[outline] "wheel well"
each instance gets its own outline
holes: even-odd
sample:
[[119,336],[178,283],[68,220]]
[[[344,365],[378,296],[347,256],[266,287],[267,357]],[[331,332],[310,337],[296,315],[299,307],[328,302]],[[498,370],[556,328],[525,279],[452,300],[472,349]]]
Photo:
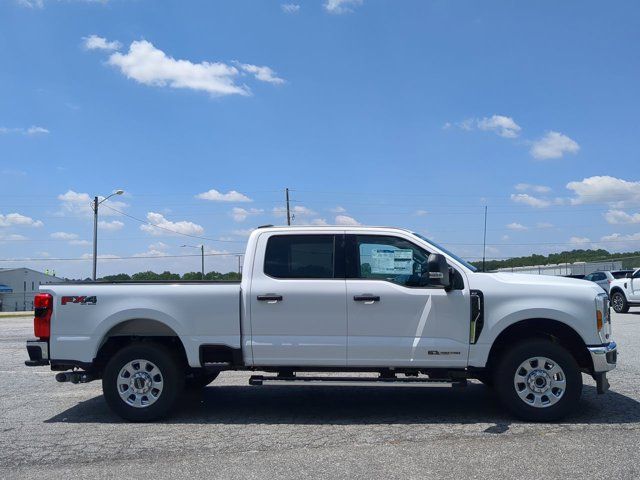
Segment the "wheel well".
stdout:
[[527,339],[540,338],[547,339],[561,345],[570,352],[581,369],[589,372],[593,370],[593,364],[585,343],[575,330],[562,322],[548,319],[527,319],[511,325],[501,332],[494,342],[489,355],[486,368],[489,370],[493,369],[504,351],[510,346],[517,342]]
[[188,365],[186,353],[182,342],[175,331],[165,324],[156,320],[146,319],[131,319],[120,323],[111,328],[105,335],[94,360],[93,365],[97,372],[95,373],[101,373],[109,359],[118,351],[125,346],[135,342],[152,342],[162,344],[172,349],[177,352],[185,367]]
[[621,287],[617,286],[616,286],[612,288],[611,287],[610,294],[611,295],[616,292],[619,292],[623,294],[624,296],[624,292]]

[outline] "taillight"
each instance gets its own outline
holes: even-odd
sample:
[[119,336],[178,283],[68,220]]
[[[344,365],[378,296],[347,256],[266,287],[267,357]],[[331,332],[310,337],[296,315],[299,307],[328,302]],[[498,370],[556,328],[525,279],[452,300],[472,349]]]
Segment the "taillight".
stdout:
[[52,295],[45,293],[36,294],[34,298],[34,333],[36,337],[43,339],[49,339],[50,335],[50,324],[53,308],[53,300]]

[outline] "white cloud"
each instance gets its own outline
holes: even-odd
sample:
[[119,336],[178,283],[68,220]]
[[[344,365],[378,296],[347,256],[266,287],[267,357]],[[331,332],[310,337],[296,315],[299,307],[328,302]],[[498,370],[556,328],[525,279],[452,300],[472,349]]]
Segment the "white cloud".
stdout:
[[263,209],[254,209],[256,208],[247,209],[236,207],[234,207],[231,212],[231,215],[234,221],[239,222],[246,220],[249,216],[256,215],[263,213]]
[[516,222],[512,222],[512,223],[506,225],[506,228],[516,231],[523,231],[528,230],[528,227]]
[[[18,5],[25,7],[34,9],[38,8],[40,9],[45,7],[45,3],[51,3],[52,0],[17,0]],[[110,0],[74,0],[81,3],[106,4]],[[59,2],[62,0],[55,0]],[[69,1],[74,1],[72,0],[66,0]]]
[[72,240],[68,242],[70,244],[68,245],[81,246],[88,246],[92,244],[92,243],[86,240],[82,240],[78,239],[79,240]]
[[100,230],[111,231],[117,231],[123,228],[124,227],[124,223],[123,222],[116,220],[112,220],[114,221],[99,221],[98,223],[98,227]]
[[[316,212],[304,206],[300,205],[296,205],[290,208],[290,212],[293,217],[307,217],[316,215]],[[277,217],[286,217],[286,207],[275,207],[272,211],[273,215]]]
[[154,236],[177,234],[182,234],[199,236],[204,233],[204,229],[202,226],[192,222],[184,221],[173,222],[165,218],[162,214],[154,212],[147,212],[147,219],[150,224],[144,224],[140,226],[141,230]]
[[341,14],[351,12],[353,7],[361,5],[363,2],[363,0],[325,0],[324,7],[327,12],[334,14]]
[[630,214],[624,211],[620,210],[608,210],[604,215],[607,222],[611,224],[631,224],[640,223],[640,213],[636,213]]
[[0,214],[0,227],[24,226],[35,227],[43,227],[43,222],[39,220],[34,220],[33,218],[17,213],[10,213],[5,215]]
[[[89,216],[93,215],[93,198],[87,193],[79,193],[69,189],[66,193],[58,195],[58,200],[60,200],[62,209],[60,213],[63,215],[67,213],[73,215]],[[115,200],[113,197],[99,207],[99,216],[112,216],[119,214],[107,207],[111,207],[117,210],[126,209],[129,205],[121,201]],[[105,198],[99,195],[99,201]]]
[[253,75],[257,80],[273,84],[281,84],[285,83],[285,80],[277,76],[273,70],[269,67],[265,66],[258,66],[250,64],[246,64],[236,63],[239,68],[245,72]]
[[118,68],[127,77],[147,86],[168,86],[172,88],[182,88],[208,92],[213,96],[232,95],[250,95],[250,89],[244,85],[236,85],[235,79],[239,74],[238,69],[233,66],[217,62],[206,62],[194,63],[188,60],[177,60],[168,56],[150,42],[142,40],[132,42],[127,53],[116,52],[110,55],[107,63]]
[[346,209],[341,206],[337,206],[334,208],[330,209],[331,212],[336,213],[345,213],[346,211]]
[[503,235],[502,235],[501,239],[504,241],[506,241],[510,240],[510,236],[505,234]]
[[119,50],[122,46],[121,42],[115,41],[108,41],[106,38],[98,36],[94,34],[87,37],[83,37],[84,42],[83,45],[86,50],[101,50],[112,51]]
[[511,194],[511,199],[513,202],[520,203],[533,207],[538,208],[543,208],[547,207],[551,205],[551,201],[533,196],[528,194],[524,194]]
[[417,210],[415,213],[416,216],[426,216],[428,213],[428,211],[424,210]]
[[232,190],[226,193],[222,193],[214,189],[196,195],[196,198],[213,201],[224,202],[250,202],[253,200],[245,195],[239,192]]
[[324,226],[329,224],[326,220],[327,219],[320,218],[317,218],[309,220],[304,219],[300,222],[296,222],[297,225],[309,225]]
[[7,241],[5,240],[13,241],[17,241],[26,240],[29,238],[25,236],[18,234],[5,234],[1,232],[0,233],[0,241]]
[[544,229],[552,228],[554,226],[552,223],[546,222],[538,222],[536,225],[537,228]]
[[591,243],[590,239],[586,237],[582,237],[572,236],[569,240],[570,243],[574,245],[583,245]]
[[359,222],[352,217],[345,215],[337,215],[335,218],[335,224],[337,225],[352,226],[356,225],[360,225],[360,222]]
[[290,3],[288,4],[281,4],[281,8],[284,13],[291,14],[295,14],[299,12],[301,7],[297,4]]
[[632,234],[626,234],[614,233],[610,235],[604,236],[601,239],[602,242],[609,242],[604,247],[609,250],[623,251],[626,250],[638,250],[638,246],[640,241],[640,232]]
[[146,252],[137,253],[132,256],[136,257],[161,257],[167,255],[167,250],[169,247],[168,245],[162,242],[155,242],[157,243],[150,244]]
[[492,115],[494,116],[484,118],[477,120],[476,124],[478,129],[486,131],[493,131],[500,136],[507,138],[516,138],[521,130],[521,127],[510,117],[499,115]]
[[625,205],[630,204],[637,204],[640,200],[640,182],[629,181],[609,176],[594,176],[578,181],[569,182],[566,186],[566,188],[573,191],[576,196],[569,201],[574,205],[594,203],[609,203],[612,207],[621,208]]
[[55,232],[50,234],[50,237],[54,239],[63,240],[74,240],[78,238],[78,235],[74,233],[70,233],[59,231],[60,232]]
[[[201,91],[207,92],[213,96],[238,95],[246,96],[251,95],[250,87],[236,82],[243,72],[252,74],[257,80],[273,84],[279,84],[284,83],[284,79],[278,77],[270,67],[237,62],[233,65],[220,62],[212,62],[204,61],[197,63],[184,59],[175,59],[156,47],[150,41],[140,40],[131,43],[126,53],[116,51],[110,54],[107,63],[119,69],[123,75],[144,85]],[[101,37],[93,35],[85,39],[86,48],[99,48],[105,50],[112,50],[119,46],[118,42],[111,42]]]
[[49,130],[43,127],[39,126],[30,126],[32,127],[25,128],[15,127],[11,128],[7,127],[0,127],[0,134],[19,134],[27,136],[36,136],[49,134],[50,132]]
[[540,185],[535,185],[524,183],[518,183],[513,187],[518,191],[532,191],[536,193],[547,193],[551,191],[551,187]]
[[580,148],[577,142],[565,135],[554,131],[549,131],[541,138],[533,142],[529,153],[535,158],[540,160],[561,158],[566,153],[576,154]]

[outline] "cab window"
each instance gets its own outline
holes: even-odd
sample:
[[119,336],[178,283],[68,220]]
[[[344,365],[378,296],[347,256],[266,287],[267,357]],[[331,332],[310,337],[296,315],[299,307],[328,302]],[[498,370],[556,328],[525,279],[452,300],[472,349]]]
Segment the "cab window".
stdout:
[[274,278],[287,279],[328,279],[335,278],[334,258],[335,242],[334,235],[282,235],[273,236],[268,239],[265,255],[264,273]]
[[401,238],[389,236],[368,236],[358,235],[353,237],[353,246],[351,250],[354,256],[350,270],[351,278],[384,280],[405,286],[418,286],[422,271],[426,268],[429,252]]

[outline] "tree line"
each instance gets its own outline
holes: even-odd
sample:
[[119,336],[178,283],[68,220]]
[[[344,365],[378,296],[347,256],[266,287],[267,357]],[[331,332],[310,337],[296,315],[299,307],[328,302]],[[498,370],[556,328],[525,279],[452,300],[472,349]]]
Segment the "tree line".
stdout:
[[[489,271],[501,268],[524,267],[530,266],[584,262],[611,261],[618,260],[622,261],[622,268],[629,269],[640,267],[640,251],[620,253],[611,253],[603,249],[577,249],[546,255],[533,254],[528,256],[517,257],[501,260],[486,260],[485,270]],[[471,264],[482,270],[482,261],[475,261]]]
[[[131,275],[124,273],[109,275],[99,278],[98,281],[112,282],[119,281],[138,281],[142,282],[149,281],[176,281],[180,280],[187,281],[202,280],[202,272],[188,272],[181,275],[177,273],[173,273],[169,271],[165,271],[161,273],[157,273],[152,271],[137,272]],[[241,275],[236,272],[231,272],[223,273],[215,271],[210,271],[204,275],[204,280],[213,281],[240,281]]]

